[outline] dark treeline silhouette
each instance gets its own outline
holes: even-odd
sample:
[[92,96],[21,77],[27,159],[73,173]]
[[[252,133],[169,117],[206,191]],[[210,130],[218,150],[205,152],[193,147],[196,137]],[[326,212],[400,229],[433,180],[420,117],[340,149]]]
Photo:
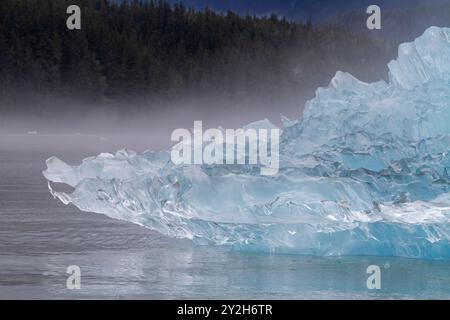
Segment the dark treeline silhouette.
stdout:
[[[141,109],[151,110],[163,105],[171,105],[174,101],[214,99],[236,106],[264,104],[273,106],[285,103],[297,104],[299,108],[307,95],[320,85],[325,85],[336,70],[349,71],[364,80],[376,80],[386,76],[385,63],[396,54],[396,44],[365,35],[337,25],[314,25],[310,22],[290,22],[274,15],[266,17],[240,16],[231,12],[219,14],[209,10],[198,11],[179,5],[171,5],[163,1],[149,1],[118,4],[103,0],[0,0],[0,106],[0,113],[28,112],[33,114],[62,111],[77,104],[78,111],[95,106],[111,106],[115,111]],[[66,8],[71,4],[78,4],[82,10],[82,30],[68,30],[66,26]],[[57,108],[52,101],[58,101]]]

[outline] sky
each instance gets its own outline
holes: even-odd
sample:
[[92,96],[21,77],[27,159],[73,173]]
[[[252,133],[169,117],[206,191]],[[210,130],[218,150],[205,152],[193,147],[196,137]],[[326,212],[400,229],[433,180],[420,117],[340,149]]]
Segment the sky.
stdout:
[[186,6],[201,9],[207,7],[222,12],[230,10],[243,14],[250,13],[250,14],[263,15],[275,13],[293,20],[305,20],[310,18],[314,21],[318,21],[325,20],[337,14],[360,10],[364,11],[370,5],[375,4],[386,10],[399,9],[406,9],[423,5],[429,5],[450,3],[450,0],[168,0],[172,3],[183,2]]

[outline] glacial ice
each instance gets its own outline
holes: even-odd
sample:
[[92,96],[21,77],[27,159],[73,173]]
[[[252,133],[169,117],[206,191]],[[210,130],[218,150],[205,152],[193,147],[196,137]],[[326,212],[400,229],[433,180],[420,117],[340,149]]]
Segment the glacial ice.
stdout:
[[[314,99],[307,103],[303,117],[295,122],[284,117],[280,149],[280,170],[277,176],[261,176],[254,166],[232,165],[226,166],[172,165],[169,152],[145,152],[141,154],[126,150],[85,159],[80,166],[70,166],[55,157],[48,159],[44,175],[49,181],[50,192],[65,204],[73,204],[83,211],[95,212],[144,226],[172,237],[191,239],[200,244],[227,245],[236,249],[331,256],[348,255],[377,255],[450,260],[450,28],[431,27],[413,42],[400,45],[397,59],[389,63],[390,82],[363,83],[345,72],[338,72],[327,88],[319,88]],[[71,194],[53,190],[52,183],[63,183],[75,188]],[[266,120],[257,124],[270,126]]]

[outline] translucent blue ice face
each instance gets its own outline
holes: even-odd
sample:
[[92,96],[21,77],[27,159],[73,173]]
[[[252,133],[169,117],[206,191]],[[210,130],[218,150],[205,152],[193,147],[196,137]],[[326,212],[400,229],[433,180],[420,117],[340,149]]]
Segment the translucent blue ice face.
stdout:
[[440,259],[450,259],[450,52],[450,29],[431,27],[414,42],[400,45],[398,59],[389,63],[390,81],[366,84],[343,72],[338,72],[327,88],[318,89],[316,97],[308,103],[303,118],[296,122],[285,121],[280,143],[280,169],[276,176],[262,176],[257,165],[175,165],[169,161],[169,152],[148,152],[141,155],[125,151],[86,159],[81,166],[72,167],[55,158],[49,159],[44,174],[49,181],[66,183],[76,188],[72,195],[51,190],[52,194],[66,204],[72,203],[82,210],[100,213],[142,225],[173,237],[188,238],[202,244],[228,245],[241,249],[323,255],[386,255]]

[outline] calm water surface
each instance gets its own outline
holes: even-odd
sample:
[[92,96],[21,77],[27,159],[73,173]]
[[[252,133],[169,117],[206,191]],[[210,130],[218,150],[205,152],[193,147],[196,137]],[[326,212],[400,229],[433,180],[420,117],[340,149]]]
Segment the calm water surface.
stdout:
[[[362,257],[328,258],[231,252],[222,248],[197,247],[186,241],[169,239],[154,232],[128,223],[113,220],[97,214],[84,213],[71,206],[65,206],[52,198],[47,189],[47,184],[41,173],[45,168],[45,159],[54,155],[75,165],[83,158],[105,151],[114,151],[126,145],[141,152],[144,148],[142,140],[131,136],[113,137],[85,136],[54,136],[24,135],[20,136],[0,136],[0,299],[68,299],[72,298],[89,299],[93,298],[110,299],[175,299],[180,298],[203,299],[395,299],[450,299],[450,262],[403,259],[387,257]],[[368,276],[365,271],[369,265],[379,265],[382,271],[382,290],[367,290],[366,281]],[[81,290],[73,291],[66,289],[66,268],[72,264],[81,267]]]

